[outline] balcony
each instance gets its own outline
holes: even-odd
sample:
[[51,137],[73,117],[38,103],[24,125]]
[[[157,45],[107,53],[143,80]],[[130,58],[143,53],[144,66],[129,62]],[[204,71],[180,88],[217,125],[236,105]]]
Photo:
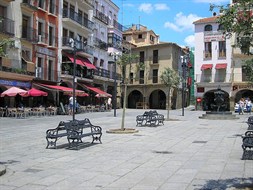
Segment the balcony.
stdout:
[[201,73],[203,74],[197,74],[195,79],[196,83],[213,83],[217,82],[226,83],[232,82],[232,78],[230,77],[232,77],[231,73],[217,74],[218,73],[214,74],[207,74]]
[[113,27],[118,30],[122,32],[126,30],[126,28],[115,20],[113,20]]
[[22,29],[22,34],[21,38],[30,42],[36,42],[37,44],[37,40],[38,42],[36,35],[37,37],[37,30],[36,30],[31,27],[23,27],[22,25],[20,26]]
[[106,42],[104,42],[101,40],[97,38],[94,38],[94,42],[93,40],[94,44],[94,46],[95,46],[103,50],[107,51],[108,50],[108,46]]
[[218,50],[218,59],[226,59],[226,49],[222,49],[224,50]]
[[48,1],[50,2],[49,5],[49,15],[56,15],[54,16],[58,15],[58,6],[56,4],[52,3],[54,1]]
[[39,9],[36,7],[37,0],[23,0],[21,4],[21,8],[24,10],[31,11],[35,11]]
[[2,33],[12,36],[16,35],[15,34],[14,30],[14,26],[15,22],[12,20],[4,17],[0,17],[0,33]]
[[37,39],[37,43],[40,44],[47,45],[48,35],[47,33],[43,32],[39,32],[36,38]]
[[109,21],[108,15],[107,17],[104,13],[103,13],[97,10],[96,9],[95,16],[94,14],[95,18],[96,18],[105,24],[108,25]]
[[211,50],[209,51],[203,51],[203,56],[204,60],[211,60],[212,58],[212,54]]
[[63,8],[63,20],[67,21],[69,18],[72,22],[73,21],[78,24],[85,27],[86,28],[90,30],[92,30],[94,26],[94,23],[87,18],[84,17],[79,15],[78,13],[71,10],[65,8],[64,10]]
[[[86,44],[88,43],[86,42],[75,40],[74,40],[75,45],[76,43],[76,47],[77,49],[79,54],[82,54],[83,51],[84,54],[88,54],[88,56],[94,55],[93,54],[94,48],[91,46]],[[63,50],[72,50],[70,42],[70,37],[64,37],[63,36],[62,41]]]

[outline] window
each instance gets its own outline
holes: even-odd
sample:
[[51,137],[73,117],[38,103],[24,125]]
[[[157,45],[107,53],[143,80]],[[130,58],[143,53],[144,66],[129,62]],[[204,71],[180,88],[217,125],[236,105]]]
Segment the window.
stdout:
[[133,73],[131,71],[130,76],[130,84],[133,84]]
[[49,12],[53,14],[55,14],[55,10],[57,9],[56,5],[54,4],[54,0],[49,0]]
[[204,29],[204,31],[212,31],[212,25],[206,25]]
[[224,27],[221,23],[218,27],[218,32],[220,30],[224,30]]
[[103,68],[104,64],[104,60],[102,58],[100,61],[100,67]]
[[226,57],[226,41],[219,41],[219,58],[223,58]]
[[153,63],[158,63],[158,50],[153,50]]
[[152,41],[153,43],[154,39],[154,38],[151,34],[150,37],[150,41]]
[[158,83],[158,69],[154,69],[153,72],[153,83]]
[[38,35],[42,35],[42,34],[44,30],[43,29],[43,23],[42,22],[38,22]]
[[42,63],[43,65],[43,60],[40,56],[39,58],[38,56],[37,61],[36,75],[37,76],[35,77],[42,78],[43,74],[43,70]]
[[29,35],[29,31],[30,33],[29,29],[30,31],[29,26],[29,17],[28,17],[24,15],[22,15],[22,38],[28,39],[26,38],[32,37],[30,36]]
[[50,60],[48,62],[48,80],[52,81],[53,79],[53,62],[54,61]]
[[75,20],[75,7],[72,5],[70,5],[70,18],[73,20]]
[[139,61],[140,63],[144,63],[144,51],[141,51],[140,53],[140,57]]
[[211,59],[212,57],[212,46],[211,42],[205,42],[204,46],[205,44],[204,57],[206,59]]
[[54,38],[55,40],[54,32],[54,28],[51,26],[49,26],[49,46],[54,46]]
[[140,77],[139,80],[139,84],[144,84],[144,70],[140,70],[139,73]]
[[80,10],[78,10],[78,18],[77,22],[80,24],[82,24],[82,18],[83,12]]
[[138,39],[142,39],[142,34],[139,34],[138,37]]
[[43,0],[39,0],[38,8],[39,7],[42,9],[46,8],[45,7],[45,1]]
[[203,87],[197,87],[197,92],[200,93],[204,93],[205,92],[205,88]]

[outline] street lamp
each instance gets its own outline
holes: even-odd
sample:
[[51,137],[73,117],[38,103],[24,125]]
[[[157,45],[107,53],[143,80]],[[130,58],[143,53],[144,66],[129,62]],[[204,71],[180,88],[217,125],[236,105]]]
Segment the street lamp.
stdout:
[[70,38],[69,41],[70,45],[73,49],[74,56],[73,71],[73,90],[72,95],[73,101],[72,116],[73,117],[72,119],[74,122],[75,118],[75,114],[76,100],[75,94],[76,74],[76,60],[77,46],[76,41],[72,38]]
[[184,116],[184,112],[185,100],[185,96],[186,80],[186,76],[187,60],[188,58],[186,54],[185,56],[181,56],[182,70],[182,79],[183,77],[182,84],[182,116]]
[[116,113],[117,101],[117,85],[116,78],[117,80],[116,75],[116,63],[118,56],[119,53],[118,52],[115,52],[108,54],[113,57],[113,61],[110,61],[107,63],[112,64],[113,64],[114,70],[113,68],[114,72],[113,70],[114,74],[113,76],[114,80],[114,86],[113,99],[114,115],[114,117],[116,117]]

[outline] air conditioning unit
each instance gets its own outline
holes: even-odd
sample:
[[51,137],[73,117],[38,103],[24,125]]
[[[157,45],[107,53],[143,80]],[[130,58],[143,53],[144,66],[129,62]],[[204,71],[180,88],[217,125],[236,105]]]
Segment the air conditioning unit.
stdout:
[[42,35],[38,35],[38,42],[42,42]]

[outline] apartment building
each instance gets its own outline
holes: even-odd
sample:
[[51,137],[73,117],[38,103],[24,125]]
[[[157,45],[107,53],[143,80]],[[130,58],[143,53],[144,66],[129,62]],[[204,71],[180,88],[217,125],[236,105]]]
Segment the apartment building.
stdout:
[[167,109],[166,103],[168,98],[171,98],[171,109],[179,108],[182,106],[181,91],[180,89],[174,89],[170,96],[172,97],[168,97],[168,88],[161,82],[160,77],[164,69],[168,67],[173,69],[181,74],[182,73],[181,56],[185,55],[181,47],[174,43],[160,42],[159,39],[159,35],[155,34],[155,32],[142,25],[134,25],[123,33],[123,39],[135,46],[131,48],[131,54],[138,55],[138,60],[127,65],[126,73],[130,73],[130,77],[129,82],[127,89],[127,108],[139,108],[162,109]]

